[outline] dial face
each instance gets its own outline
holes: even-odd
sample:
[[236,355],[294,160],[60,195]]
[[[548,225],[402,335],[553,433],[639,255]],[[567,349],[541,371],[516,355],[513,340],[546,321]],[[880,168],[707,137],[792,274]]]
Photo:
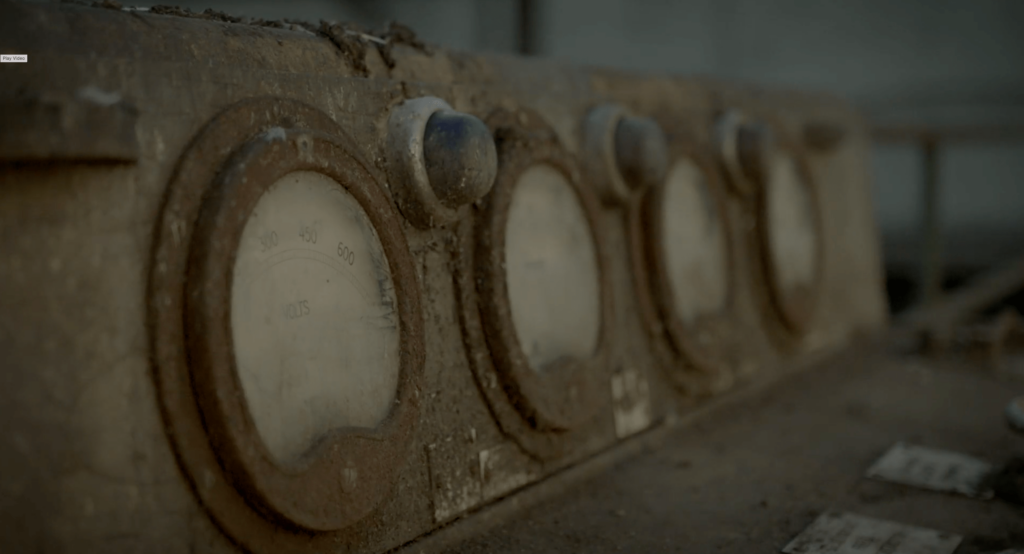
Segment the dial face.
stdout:
[[557,362],[590,358],[597,346],[601,322],[599,272],[591,228],[575,191],[563,174],[548,165],[535,165],[524,171],[513,189],[506,230],[505,245],[506,278],[512,318],[520,345],[532,368],[541,371]]
[[766,194],[769,242],[772,257],[775,280],[784,293],[813,287],[818,252],[816,246],[817,237],[813,200],[807,183],[802,179],[794,159],[786,154],[772,158]]
[[390,269],[380,241],[365,211],[347,191],[332,179],[316,172],[300,171],[283,176],[262,195],[245,225],[234,265],[231,312],[232,335],[238,377],[258,433],[277,463],[287,466],[295,462],[328,431],[342,427],[374,428],[387,416],[395,400],[399,374],[399,323]]
[[683,159],[672,167],[666,180],[661,209],[662,240],[661,244],[677,317],[686,325],[693,324],[699,317],[719,312],[724,308],[728,293],[728,254],[725,231],[718,206],[699,167],[691,161]]

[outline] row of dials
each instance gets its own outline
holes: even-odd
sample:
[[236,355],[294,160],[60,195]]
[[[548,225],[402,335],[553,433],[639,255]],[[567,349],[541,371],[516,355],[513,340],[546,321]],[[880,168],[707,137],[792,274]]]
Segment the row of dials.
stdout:
[[[326,115],[299,102],[259,100],[234,106],[209,125],[183,155],[168,193],[151,283],[159,389],[179,456],[205,504],[231,534],[283,525],[326,537],[371,512],[396,477],[418,418],[425,349],[416,265],[409,251],[401,218],[421,229],[444,226],[457,236],[456,264],[465,339],[475,375],[501,426],[526,450],[541,458],[558,457],[604,406],[605,393],[592,376],[607,369],[612,324],[600,218],[603,210],[620,209],[631,218],[644,293],[684,364],[713,368],[716,352],[697,333],[711,319],[727,317],[734,290],[726,181],[756,217],[771,303],[782,326],[797,335],[807,328],[820,271],[820,223],[809,173],[796,148],[730,113],[720,119],[716,134],[718,156],[671,147],[655,122],[610,105],[594,109],[584,125],[587,167],[578,167],[543,118],[528,110],[498,111],[483,120],[455,111],[440,99],[419,97],[393,109],[386,138],[387,184],[379,181],[353,140]],[[205,486],[211,474],[228,486]]]

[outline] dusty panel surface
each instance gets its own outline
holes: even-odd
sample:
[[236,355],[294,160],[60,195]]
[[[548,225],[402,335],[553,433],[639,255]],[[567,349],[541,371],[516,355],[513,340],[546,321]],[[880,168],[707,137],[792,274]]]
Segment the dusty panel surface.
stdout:
[[[329,548],[339,552],[379,552],[403,545],[460,516],[580,461],[736,385],[810,354],[842,347],[853,333],[885,325],[885,314],[866,176],[866,136],[858,117],[830,98],[753,93],[723,83],[584,70],[540,61],[469,56],[427,47],[398,32],[372,42],[331,27],[276,29],[223,21],[80,7],[3,3],[0,46],[30,53],[31,63],[5,69],[0,95],[6,118],[15,107],[70,115],[50,121],[46,138],[3,153],[0,182],[0,347],[4,352],[0,415],[10,431],[0,440],[0,531],[6,550],[136,552],[158,545],[167,552],[233,552],[242,544],[198,499],[194,489],[205,482],[182,465],[180,437],[171,436],[155,377],[154,336],[147,327],[155,233],[179,158],[214,117],[240,102],[260,98],[282,98],[306,104],[340,125],[390,199],[385,140],[389,111],[404,99],[433,94],[461,111],[484,119],[497,110],[539,114],[575,165],[581,166],[581,121],[594,105],[614,101],[661,124],[670,143],[688,143],[709,151],[714,109],[734,104],[775,118],[795,136],[807,121],[827,120],[847,131],[838,149],[805,156],[818,188],[826,252],[821,292],[812,329],[800,339],[774,337],[757,289],[763,277],[753,249],[752,212],[739,198],[727,196],[736,297],[730,318],[736,353],[725,374],[689,379],[694,370],[674,356],[658,354],[665,341],[649,334],[637,291],[628,206],[601,205],[596,220],[602,232],[611,307],[608,372],[598,384],[608,408],[592,419],[586,435],[560,456],[543,460],[529,454],[501,427],[474,371],[463,327],[456,270],[464,253],[458,225],[421,230],[402,220],[401,230],[415,264],[426,348],[417,432],[405,447],[405,463],[386,498],[370,515],[342,531]],[[479,206],[467,207],[464,221],[480,217]],[[690,440],[703,443],[714,440],[690,430]],[[124,135],[125,121],[134,121],[134,137]],[[253,550],[274,549],[275,544],[245,544]],[[209,151],[210,160],[229,154]]]
[[979,500],[867,479],[866,472],[895,442],[905,440],[967,454],[1001,465],[1024,451],[1021,439],[1006,426],[1002,412],[1007,401],[1024,390],[1020,380],[997,379],[976,366],[931,363],[919,358],[901,358],[886,354],[865,352],[836,359],[737,401],[718,407],[679,429],[649,451],[595,479],[578,485],[574,491],[527,512],[520,519],[453,548],[451,552],[764,552],[778,552],[825,511],[846,512],[965,536],[958,553],[997,552],[1024,542],[1024,509],[999,500]]

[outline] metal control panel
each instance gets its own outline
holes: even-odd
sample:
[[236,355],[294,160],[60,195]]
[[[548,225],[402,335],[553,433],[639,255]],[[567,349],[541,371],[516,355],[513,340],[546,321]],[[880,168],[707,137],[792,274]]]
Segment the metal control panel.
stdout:
[[[869,197],[866,130],[855,112],[831,97],[789,92],[767,92],[686,77],[638,76],[532,60],[473,56],[427,46],[399,31],[371,37],[330,25],[271,28],[223,20],[70,5],[4,4],[0,45],[29,55],[31,62],[4,69],[0,85],[0,346],[4,355],[0,410],[9,437],[0,443],[0,550],[45,551],[380,552],[410,546],[487,506],[514,506],[518,494],[601,453],[621,449],[639,434],[668,426],[706,401],[835,351],[886,325],[879,252]],[[823,147],[807,142],[806,129],[825,126],[838,138]]]

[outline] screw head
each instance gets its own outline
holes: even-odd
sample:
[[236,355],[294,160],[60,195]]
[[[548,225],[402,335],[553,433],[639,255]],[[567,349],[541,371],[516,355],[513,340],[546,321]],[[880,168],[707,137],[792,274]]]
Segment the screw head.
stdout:
[[450,110],[440,110],[432,114],[426,124],[423,141],[423,156],[430,185],[440,202],[449,208],[456,209],[462,205],[474,202],[488,193],[497,174],[497,154],[493,138],[487,126],[479,119],[471,115]]

